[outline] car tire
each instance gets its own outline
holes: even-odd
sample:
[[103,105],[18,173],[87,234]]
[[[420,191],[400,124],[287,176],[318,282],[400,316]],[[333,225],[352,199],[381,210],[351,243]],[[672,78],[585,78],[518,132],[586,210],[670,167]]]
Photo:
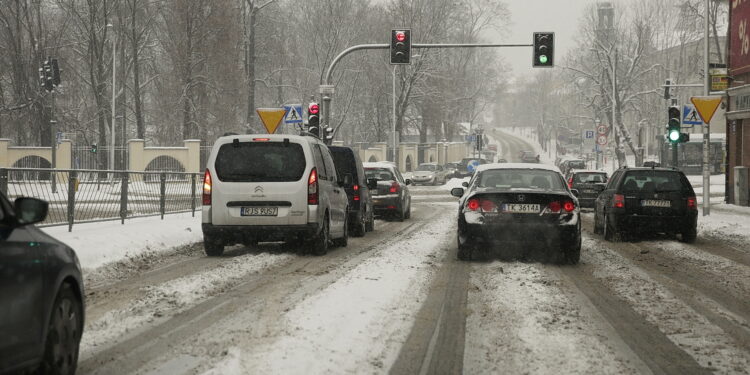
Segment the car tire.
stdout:
[[622,236],[620,232],[619,232],[613,227],[605,214],[604,219],[604,240],[611,242],[622,242]]
[[457,234],[457,245],[458,249],[457,252],[457,256],[458,260],[465,261],[469,261],[473,259],[473,248],[468,244],[462,244],[460,238],[460,234]]
[[214,238],[204,235],[204,250],[207,256],[222,256],[224,249],[224,244],[218,240]]
[[404,214],[405,219],[410,219],[411,215],[411,206],[409,202],[409,206],[408,204],[407,209],[405,215]]
[[563,263],[565,264],[574,265],[578,264],[580,260],[581,246],[581,237],[579,234],[577,243],[571,247],[567,247],[563,249]]
[[343,227],[343,237],[336,239],[333,240],[333,242],[334,246],[339,247],[347,247],[348,245],[348,218],[345,217],[345,221]]
[[44,346],[44,353],[38,373],[49,374],[74,374],[76,371],[81,337],[83,329],[82,324],[82,315],[83,307],[81,302],[74,292],[70,284],[65,283],[61,287],[53,305]]
[[406,216],[406,215],[404,210],[403,207],[399,208],[398,212],[396,215],[396,217],[399,222],[403,222],[405,220]]
[[327,254],[330,241],[329,224],[329,219],[327,215],[324,218],[320,232],[313,238],[310,244],[310,249],[311,254],[318,256],[322,256]]
[[598,216],[595,212],[594,217],[594,229],[593,227],[594,234],[602,234],[603,232],[603,230],[600,222],[599,215]]
[[689,230],[681,233],[681,239],[680,237],[681,242],[688,243],[694,243],[697,237],[697,228],[693,228]]
[[367,218],[366,218],[364,213],[359,215],[359,217],[354,224],[352,234],[355,237],[363,237],[367,231]]
[[367,232],[371,232],[374,231],[375,227],[375,220],[373,212],[371,211],[372,210],[368,211],[368,219],[366,222],[366,227],[365,227]]

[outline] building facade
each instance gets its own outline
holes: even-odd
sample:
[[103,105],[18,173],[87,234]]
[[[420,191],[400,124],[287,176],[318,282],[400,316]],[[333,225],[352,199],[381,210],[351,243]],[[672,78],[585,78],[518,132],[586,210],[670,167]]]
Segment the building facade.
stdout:
[[[735,190],[736,171],[734,167],[750,167],[750,30],[747,25],[750,21],[750,2],[742,1],[731,1],[729,12],[729,42],[728,73],[730,77],[730,86],[727,91],[728,99],[728,106],[726,116],[726,149],[727,153],[726,180],[726,198],[727,203],[739,204],[737,203],[748,204],[745,202],[738,202],[735,198],[735,193],[741,193]],[[747,185],[739,189],[748,189]]]

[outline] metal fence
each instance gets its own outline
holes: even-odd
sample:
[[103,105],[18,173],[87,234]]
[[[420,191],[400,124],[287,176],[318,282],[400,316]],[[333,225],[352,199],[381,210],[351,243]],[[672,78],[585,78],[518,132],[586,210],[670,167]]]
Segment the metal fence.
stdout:
[[194,213],[201,204],[199,194],[202,182],[202,175],[194,173],[162,172],[108,171],[88,169],[73,169],[69,170],[41,168],[0,168],[0,189],[12,200],[21,196],[40,198],[49,202],[49,212],[45,221],[39,226],[68,225],[70,231],[75,223],[121,220],[123,224],[125,219],[159,215],[163,219],[165,214],[187,212]]

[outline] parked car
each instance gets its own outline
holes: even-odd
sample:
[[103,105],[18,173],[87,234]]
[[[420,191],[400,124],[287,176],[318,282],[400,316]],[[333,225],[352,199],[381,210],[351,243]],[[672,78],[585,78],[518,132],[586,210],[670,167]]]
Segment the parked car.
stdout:
[[403,178],[397,167],[393,164],[379,162],[381,163],[364,163],[364,167],[368,180],[372,179],[376,181],[377,185],[377,189],[372,189],[374,211],[377,216],[391,216],[396,218],[401,221],[410,218],[411,200],[409,189],[412,180]]
[[441,165],[434,163],[421,163],[412,174],[411,180],[414,185],[421,184],[437,185],[438,184],[445,184],[448,178],[446,172]]
[[594,233],[603,233],[606,240],[615,242],[625,240],[632,236],[636,236],[647,233],[657,233],[680,234],[682,241],[690,243],[695,241],[697,233],[697,218],[698,214],[696,196],[691,184],[682,171],[669,168],[644,168],[622,168],[614,172],[605,188],[595,201]]
[[473,158],[464,158],[459,162],[459,166],[455,176],[458,178],[462,178],[473,175],[473,171],[469,171],[468,165],[472,162],[477,161],[479,165],[488,164],[487,160],[480,158]]
[[84,325],[84,292],[80,264],[73,249],[36,228],[33,224],[44,220],[48,210],[47,202],[32,198],[17,198],[12,205],[4,194],[0,192],[0,224],[2,236],[0,250],[0,373],[20,373],[36,371],[40,373],[73,374],[77,366],[79,347]]
[[509,162],[507,160],[503,158],[499,158],[497,162],[498,163],[505,163]]
[[586,162],[580,159],[569,159],[563,161],[560,168],[563,174],[567,176],[572,170],[577,169],[587,169]]
[[582,208],[594,208],[595,201],[601,191],[603,191],[607,181],[607,173],[602,171],[592,170],[572,170],[567,179],[567,182],[570,189],[574,189],[579,192],[578,199],[579,203]]
[[520,156],[521,162],[524,163],[538,163],[540,162],[539,155],[533,151],[521,151]]
[[361,161],[357,152],[348,147],[336,146],[329,146],[338,175],[350,175],[352,183],[344,187],[348,197],[348,217],[349,229],[355,237],[362,237],[367,232],[374,230],[374,210],[370,190],[365,172]]
[[581,229],[579,205],[574,193],[567,186],[559,170],[551,166],[511,163],[481,165],[465,188],[454,188],[451,192],[452,196],[460,197],[457,230],[458,258],[462,260],[470,260],[480,252],[486,252],[498,246],[501,251],[506,251],[507,245],[516,244],[525,247],[532,242],[541,242],[549,253],[560,262],[574,264],[579,261],[581,245]]
[[449,162],[451,163],[446,163],[443,167],[446,172],[446,174],[449,179],[452,178],[456,178],[459,167],[459,162]]
[[338,246],[347,246],[348,234],[348,200],[345,187],[352,184],[351,176],[338,174],[333,159],[327,146],[318,138],[310,136],[258,134],[221,137],[215,143],[208,159],[203,188],[202,227],[205,251],[208,256],[222,255],[225,246],[237,243],[254,244],[261,241],[285,241],[299,245],[317,255],[326,254],[331,243]]

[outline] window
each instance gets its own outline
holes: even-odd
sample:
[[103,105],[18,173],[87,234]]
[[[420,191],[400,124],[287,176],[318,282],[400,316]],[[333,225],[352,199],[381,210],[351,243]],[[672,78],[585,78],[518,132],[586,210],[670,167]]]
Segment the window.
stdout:
[[574,183],[602,183],[606,182],[606,175],[603,173],[575,173],[574,176]]
[[315,160],[315,165],[316,163],[318,176],[321,180],[328,180],[328,173],[326,173],[326,169],[322,153],[320,147],[321,146],[315,143],[313,147],[312,147]]
[[388,169],[384,168],[365,168],[365,174],[368,179],[375,179],[379,181],[391,181],[395,180],[394,176]]
[[626,192],[666,192],[687,192],[687,188],[683,182],[679,173],[675,171],[659,171],[641,170],[639,171],[630,171],[624,177],[622,185],[622,190]]
[[417,167],[416,171],[433,171],[437,170],[436,167],[436,165],[430,164],[422,164]]
[[478,178],[478,186],[501,189],[529,189],[552,190],[566,190],[558,174],[554,172],[545,170],[509,169],[496,169],[494,170],[486,170]]
[[268,142],[240,142],[224,144],[219,149],[214,166],[219,180],[229,182],[278,182],[297,181],[301,179],[306,167],[306,160],[301,145],[296,143]]
[[617,182],[622,172],[618,171],[616,171],[610,179],[608,185],[607,183],[606,189],[615,189]]
[[334,161],[333,160],[327,147],[321,147],[320,149],[322,152],[325,165],[327,174],[331,180],[336,181],[337,179],[337,174]]

